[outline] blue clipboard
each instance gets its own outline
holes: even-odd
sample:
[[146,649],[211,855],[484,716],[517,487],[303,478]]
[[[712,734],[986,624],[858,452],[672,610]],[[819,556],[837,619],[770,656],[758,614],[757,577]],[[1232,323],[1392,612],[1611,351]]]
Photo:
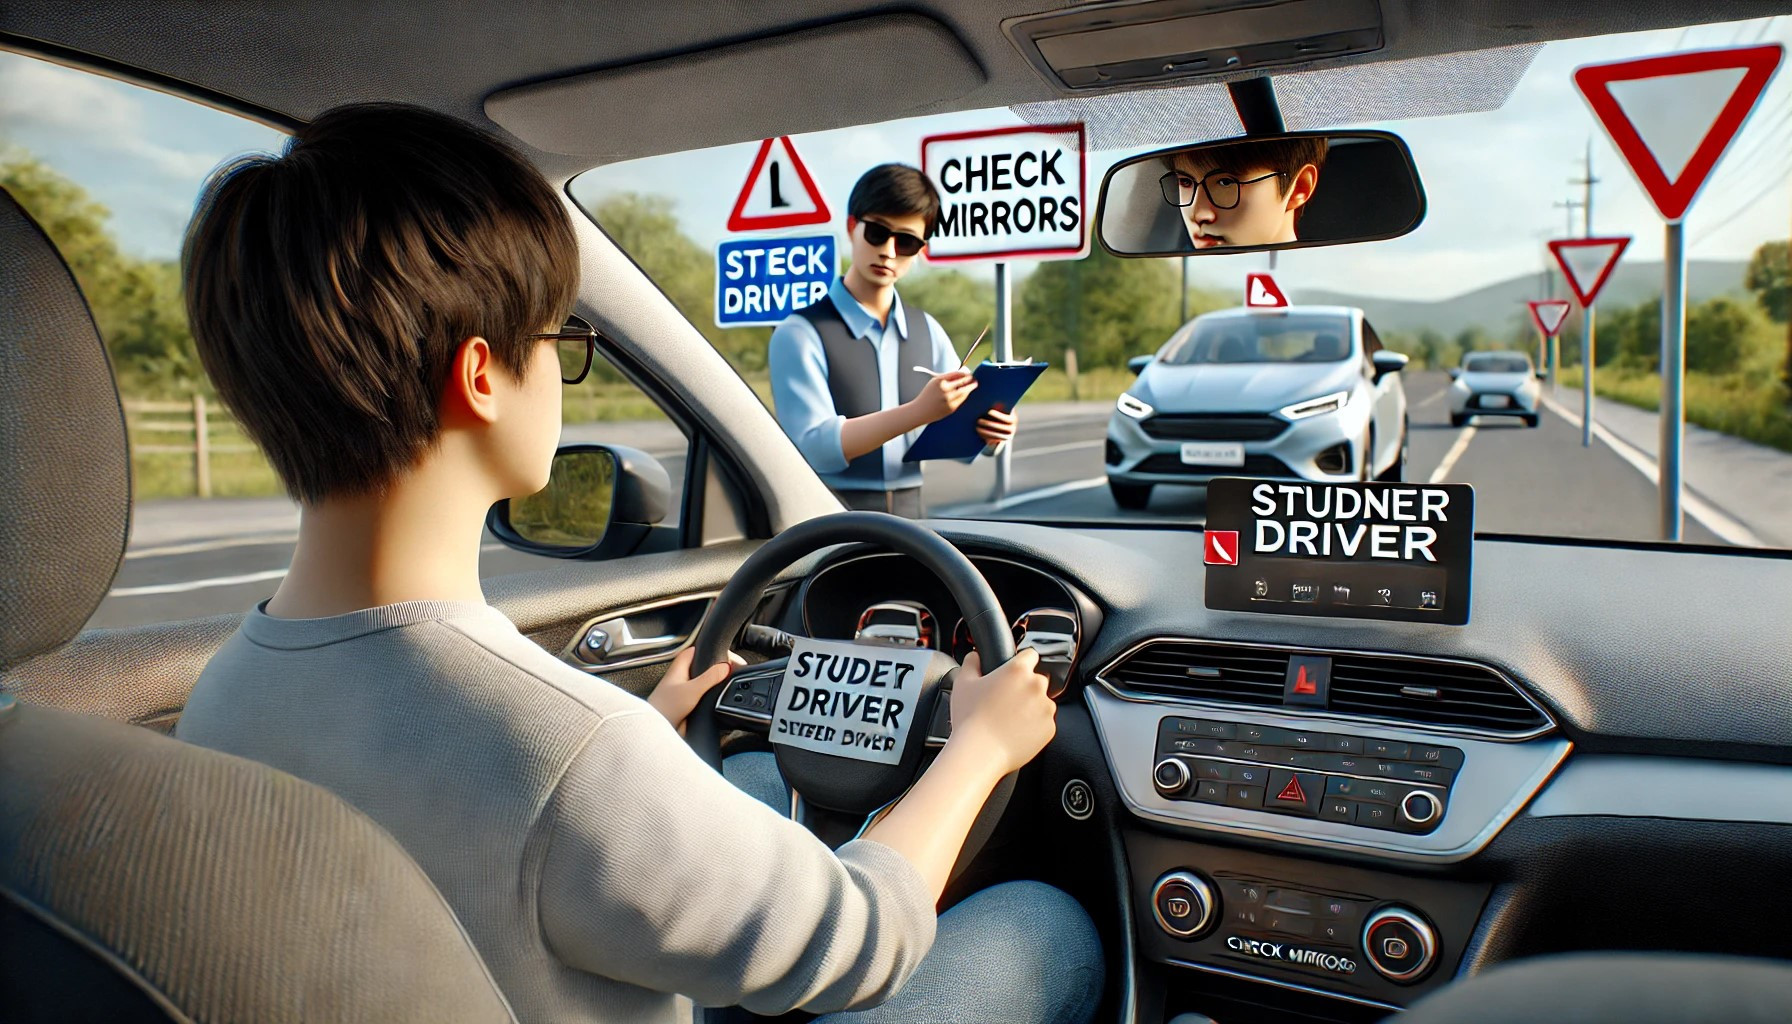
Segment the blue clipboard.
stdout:
[[997,364],[985,360],[972,372],[978,386],[958,409],[946,417],[927,426],[903,457],[904,463],[938,459],[963,459],[973,457],[982,452],[986,443],[976,430],[977,422],[999,403],[1005,411],[1012,412],[1021,398],[1049,364],[1044,362],[1025,364]]

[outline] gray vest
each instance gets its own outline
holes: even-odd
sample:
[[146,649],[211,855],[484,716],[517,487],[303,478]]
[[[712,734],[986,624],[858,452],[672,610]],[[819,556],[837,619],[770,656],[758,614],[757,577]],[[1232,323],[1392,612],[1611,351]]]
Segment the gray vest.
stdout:
[[[795,312],[813,325],[819,335],[827,368],[827,381],[837,414],[852,419],[883,410],[877,347],[852,334],[831,297],[826,297]],[[906,403],[918,395],[930,378],[909,368],[916,365],[932,365],[932,344],[926,316],[918,307],[904,303],[908,333],[898,346],[898,401]],[[881,483],[885,482],[881,447],[851,461],[841,476]]]

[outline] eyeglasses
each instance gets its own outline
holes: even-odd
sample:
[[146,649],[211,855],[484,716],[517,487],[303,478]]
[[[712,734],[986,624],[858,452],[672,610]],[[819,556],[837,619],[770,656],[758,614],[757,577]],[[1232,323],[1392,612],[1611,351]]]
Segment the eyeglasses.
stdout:
[[1160,177],[1160,186],[1166,203],[1179,208],[1186,208],[1192,204],[1198,190],[1205,189],[1212,206],[1218,209],[1231,209],[1237,206],[1240,196],[1240,187],[1283,175],[1284,172],[1271,172],[1253,179],[1241,180],[1234,174],[1224,171],[1214,171],[1199,179],[1184,173],[1172,170]]
[[570,315],[562,328],[558,332],[530,334],[529,339],[556,340],[563,383],[570,385],[582,382],[588,374],[592,364],[598,332],[578,315]]
[[916,255],[926,244],[925,240],[910,233],[897,231],[876,222],[863,220],[865,242],[874,247],[880,247],[893,236],[896,241],[895,250],[898,255],[908,257]]

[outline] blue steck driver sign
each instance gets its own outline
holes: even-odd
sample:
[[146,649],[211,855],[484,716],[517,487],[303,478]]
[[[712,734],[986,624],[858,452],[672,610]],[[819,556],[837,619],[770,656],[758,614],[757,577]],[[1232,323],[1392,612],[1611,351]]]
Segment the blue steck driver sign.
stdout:
[[780,324],[788,315],[825,297],[837,273],[837,248],[833,234],[811,236],[723,240],[717,247],[717,290],[714,320],[719,327],[730,327]]

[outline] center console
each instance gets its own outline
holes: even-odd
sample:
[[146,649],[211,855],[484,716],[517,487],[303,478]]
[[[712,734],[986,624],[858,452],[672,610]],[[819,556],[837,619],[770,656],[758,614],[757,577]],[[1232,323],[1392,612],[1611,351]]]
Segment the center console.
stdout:
[[[1139,967],[1162,978],[1163,1009],[1204,1012],[1225,1020],[1269,1020],[1291,1008],[1263,998],[1264,989],[1323,1005],[1302,1010],[1304,1020],[1370,1020],[1452,980],[1491,891],[1491,883],[1449,869],[1480,851],[1533,797],[1571,750],[1546,713],[1497,670],[1469,663],[1357,652],[1167,639],[1142,643],[1103,669],[1083,697],[1131,827],[1122,830]],[[1218,983],[1246,989],[1239,1005],[1259,1010],[1221,1014],[1211,1004]]]

